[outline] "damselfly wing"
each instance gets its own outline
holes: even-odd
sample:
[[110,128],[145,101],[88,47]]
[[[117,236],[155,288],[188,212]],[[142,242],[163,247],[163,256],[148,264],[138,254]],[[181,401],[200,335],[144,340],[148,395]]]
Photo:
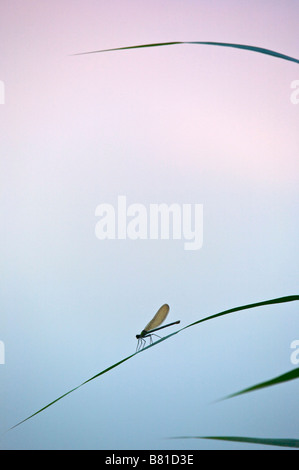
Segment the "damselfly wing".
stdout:
[[143,331],[147,331],[147,332],[154,329],[158,327],[163,323],[167,316],[169,312],[170,308],[168,304],[163,304],[152,319],[146,326]]

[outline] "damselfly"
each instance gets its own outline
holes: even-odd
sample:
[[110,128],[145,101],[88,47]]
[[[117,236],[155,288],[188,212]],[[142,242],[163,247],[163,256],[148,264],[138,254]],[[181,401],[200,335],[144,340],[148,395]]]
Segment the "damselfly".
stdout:
[[150,344],[153,344],[152,335],[156,336],[160,338],[160,336],[156,335],[154,332],[173,325],[181,323],[178,321],[165,325],[161,327],[160,326],[163,322],[167,316],[169,312],[169,305],[165,304],[160,307],[160,308],[150,322],[146,326],[139,335],[135,335],[138,340],[136,352],[145,346],[146,342],[145,338],[150,337]]

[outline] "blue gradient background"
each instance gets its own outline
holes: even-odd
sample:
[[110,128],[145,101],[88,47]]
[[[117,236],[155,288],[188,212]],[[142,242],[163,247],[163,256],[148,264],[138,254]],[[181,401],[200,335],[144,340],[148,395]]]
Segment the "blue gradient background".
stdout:
[[[103,369],[135,351],[137,335],[164,301],[171,305],[169,321],[181,320],[182,326],[227,308],[298,292],[298,197],[299,105],[291,104],[291,82],[299,78],[298,65],[252,52],[205,46],[175,46],[72,57],[73,53],[152,42],[204,40],[241,43],[268,48],[298,58],[298,27],[299,5],[297,1],[133,1],[0,0],[0,78],[5,84],[5,105],[0,106],[1,134],[1,340],[5,342],[6,364],[1,366],[0,432],[8,428]],[[210,403],[225,395],[292,369],[290,343],[299,337],[298,305],[285,304],[242,312],[193,327],[134,358],[87,385],[1,438],[1,449],[251,449],[264,447],[220,442],[166,439],[183,435],[231,435],[298,438],[298,386],[296,381],[216,404]],[[204,245],[198,252],[183,251],[183,241],[99,241],[95,236],[95,209],[99,203],[116,203],[117,196],[125,194],[129,203],[199,203],[204,205]]]

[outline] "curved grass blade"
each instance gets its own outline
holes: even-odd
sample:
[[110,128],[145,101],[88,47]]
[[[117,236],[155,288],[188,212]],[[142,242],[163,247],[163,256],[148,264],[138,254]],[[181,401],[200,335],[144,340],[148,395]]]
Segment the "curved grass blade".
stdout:
[[127,357],[121,360],[109,367],[103,370],[97,374],[65,393],[48,404],[39,410],[18,423],[10,428],[11,430],[24,423],[38,414],[45,410],[59,401],[68,395],[77,390],[84,385],[88,383],[106,373],[116,367],[125,362],[134,356],[152,347],[174,335],[178,333],[180,330],[172,333],[160,339],[138,351]]
[[45,410],[56,403],[60,400],[81,387],[91,381],[97,378],[130,359],[136,355],[142,353],[148,349],[177,334],[185,329],[208,320],[216,318],[225,315],[238,311],[252,308],[260,306],[269,305],[278,303],[289,302],[299,300],[299,295],[290,296],[273,299],[266,301],[250,304],[233,308],[204,318],[188,325],[162,338],[147,346],[141,350],[134,353],[121,360],[109,367],[105,369],[100,372],[76,387],[65,393],[39,410],[10,428],[13,429]]
[[249,392],[275,385],[299,378],[299,367],[288,372],[269,380],[260,383],[242,390],[235,393],[229,395],[221,399],[223,400],[238,396]]
[[99,373],[85,381],[59,397],[28,417],[18,423],[9,429],[13,429],[45,410],[65,397],[71,393],[75,391],[84,385],[114,368],[126,361],[138,353],[134,353],[109,367],[105,369]]
[[183,436],[179,437],[172,438],[174,439],[203,439],[216,440],[245,443],[267,445],[284,447],[295,448],[299,448],[299,439],[285,438],[261,438],[253,437],[231,436]]
[[268,55],[281,59],[294,62],[299,64],[299,60],[295,58],[272,50],[256,46],[244,45],[243,44],[227,43],[208,41],[172,41],[174,42],[155,43],[139,45],[120,47],[86,52],[74,54],[72,55],[82,55],[99,53],[106,52],[126,50],[135,49],[157,47],[188,44],[189,45],[205,45],[225,47],[240,49]]
[[200,323],[219,317],[242,310],[254,308],[262,306],[270,305],[274,304],[294,301],[298,301],[299,299],[299,295],[295,295],[291,296],[287,296],[269,300],[264,301],[245,305],[226,310],[212,315],[192,323],[181,329],[181,330],[186,329]]

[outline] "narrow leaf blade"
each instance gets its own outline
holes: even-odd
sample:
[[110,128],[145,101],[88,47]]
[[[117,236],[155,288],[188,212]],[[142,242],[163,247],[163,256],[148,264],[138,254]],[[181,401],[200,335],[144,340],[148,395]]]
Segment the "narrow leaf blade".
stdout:
[[184,44],[193,45],[206,45],[224,47],[246,50],[271,56],[281,59],[297,63],[299,64],[299,60],[295,58],[269,49],[256,46],[232,43],[228,43],[208,41],[171,41],[173,42],[156,43],[137,45],[114,48],[105,49],[73,54],[74,56],[78,55],[82,55],[100,53],[127,50],[144,48],[159,47],[174,45],[180,45]]
[[181,329],[181,330],[186,329],[193,326],[209,320],[217,318],[225,315],[243,310],[255,308],[257,307],[270,305],[280,303],[290,302],[299,300],[299,295],[295,295],[291,296],[286,296],[255,303],[245,305],[233,308],[217,313],[194,322]]
[[279,384],[292,380],[297,379],[299,378],[299,368],[298,368],[290,370],[290,371],[279,376],[275,377],[271,379],[257,384],[229,395],[223,398],[223,400],[235,397],[249,392]]
[[255,444],[267,445],[283,447],[295,448],[299,448],[299,439],[285,438],[262,438],[254,437],[232,436],[179,436],[172,439],[200,439],[219,440],[223,441],[244,443]]

